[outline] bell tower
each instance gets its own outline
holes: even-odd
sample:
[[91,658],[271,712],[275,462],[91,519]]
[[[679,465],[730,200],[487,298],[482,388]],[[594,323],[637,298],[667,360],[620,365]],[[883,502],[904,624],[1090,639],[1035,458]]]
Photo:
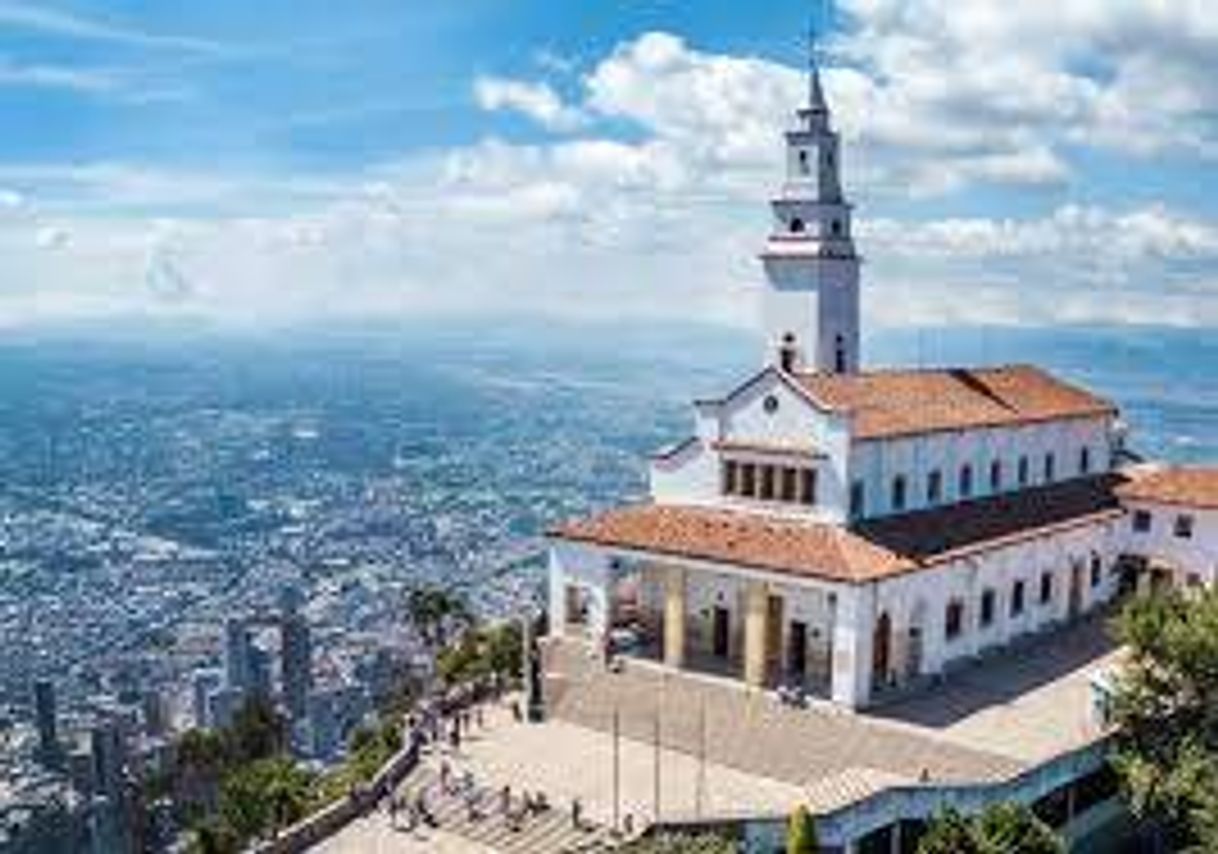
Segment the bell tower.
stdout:
[[831,127],[830,114],[821,84],[815,34],[810,40],[807,104],[797,111],[795,126],[786,132],[786,178],[778,195],[771,202],[773,225],[761,258],[766,279],[762,310],[766,361],[788,372],[805,371],[852,373],[859,369],[859,258],[856,253],[851,233],[851,206],[843,197],[840,178],[839,136]]

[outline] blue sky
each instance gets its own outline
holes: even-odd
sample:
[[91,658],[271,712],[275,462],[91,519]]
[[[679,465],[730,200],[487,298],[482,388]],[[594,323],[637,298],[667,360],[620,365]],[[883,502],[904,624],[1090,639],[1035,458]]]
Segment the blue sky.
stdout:
[[[205,3],[0,0],[0,247],[7,269],[0,285],[0,326],[168,314],[219,322],[289,322],[333,315],[458,314],[468,310],[607,317],[634,315],[742,323],[759,280],[753,258],[767,228],[766,200],[780,178],[780,131],[800,98],[803,37],[813,2],[468,0],[457,3],[209,0]],[[826,83],[846,145],[847,178],[868,263],[865,283],[873,322],[1166,322],[1197,326],[1218,324],[1218,59],[1218,27],[1190,0],[1063,0],[1055,4],[1013,4],[989,0],[841,0],[826,47]]]

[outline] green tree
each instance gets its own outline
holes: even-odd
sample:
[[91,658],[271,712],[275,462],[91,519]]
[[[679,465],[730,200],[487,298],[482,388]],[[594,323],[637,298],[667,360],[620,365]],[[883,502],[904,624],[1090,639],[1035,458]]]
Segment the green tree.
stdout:
[[819,848],[814,819],[805,806],[800,805],[792,813],[788,821],[787,854],[816,854]]
[[283,751],[287,743],[287,728],[285,722],[266,699],[254,697],[242,705],[237,711],[230,726],[224,730],[225,750],[230,762],[240,764],[247,763],[273,756]]
[[1140,818],[1153,820],[1165,829],[1171,847],[1218,851],[1218,588],[1186,597],[1175,590],[1130,600],[1116,622],[1116,635],[1129,650],[1117,680],[1112,713],[1118,729],[1118,750],[1114,761],[1133,813]]
[[466,602],[460,594],[435,586],[428,585],[413,588],[407,595],[407,610],[412,623],[426,642],[433,647],[445,647],[452,627],[473,625],[473,615]]
[[310,790],[313,780],[312,775],[295,765],[287,756],[277,756],[252,762],[229,774],[223,784],[220,807],[220,814],[224,822],[238,838],[245,840],[267,835],[290,824],[303,816],[310,802]]
[[990,805],[978,816],[967,817],[952,809],[945,810],[931,821],[917,848],[918,854],[1064,854],[1066,849],[1061,839],[1028,808],[1022,805],[1008,802]]

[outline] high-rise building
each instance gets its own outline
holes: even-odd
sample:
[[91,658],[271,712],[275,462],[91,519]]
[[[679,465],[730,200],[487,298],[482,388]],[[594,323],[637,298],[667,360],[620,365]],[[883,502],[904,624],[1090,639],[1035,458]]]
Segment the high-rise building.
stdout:
[[153,736],[163,735],[168,729],[170,724],[170,710],[168,701],[163,693],[155,689],[145,691],[142,700],[143,723],[145,732]]
[[281,623],[282,682],[284,703],[293,719],[300,719],[306,716],[308,694],[312,684],[311,661],[311,641],[309,627],[303,616],[293,612],[284,613]]
[[245,692],[247,696],[270,700],[272,693],[272,657],[267,651],[258,645],[251,643],[249,660],[250,664],[250,678]]
[[93,776],[97,793],[113,800],[118,799],[122,792],[122,770],[124,762],[122,733],[118,721],[103,719],[95,723],[90,734],[93,759]]
[[210,713],[209,696],[223,684],[223,676],[218,670],[208,669],[197,671],[194,676],[193,685],[193,714],[195,727],[202,729],[211,728],[216,725]]
[[253,675],[253,644],[249,628],[245,620],[234,618],[227,622],[225,632],[225,671],[227,688],[247,691],[251,686]]
[[39,756],[43,762],[52,765],[58,765],[61,758],[61,749],[58,738],[56,704],[54,686],[50,680],[40,679],[34,683],[33,689],[36,723],[39,740]]

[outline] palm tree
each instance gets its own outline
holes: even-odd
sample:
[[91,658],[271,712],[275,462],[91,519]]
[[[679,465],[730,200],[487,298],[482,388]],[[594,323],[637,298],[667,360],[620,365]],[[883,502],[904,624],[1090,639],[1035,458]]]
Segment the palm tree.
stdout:
[[411,589],[407,597],[407,608],[411,621],[425,642],[432,648],[443,647],[447,644],[449,630],[456,625],[469,625],[473,623],[473,615],[466,602],[460,594],[436,586],[426,585]]

